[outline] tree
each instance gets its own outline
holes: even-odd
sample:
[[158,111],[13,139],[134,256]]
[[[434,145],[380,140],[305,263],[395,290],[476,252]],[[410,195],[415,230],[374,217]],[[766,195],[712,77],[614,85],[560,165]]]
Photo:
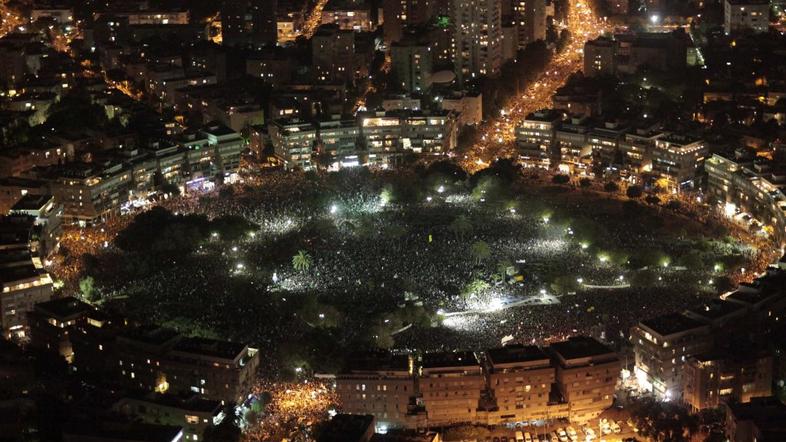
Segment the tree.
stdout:
[[312,262],[311,256],[304,250],[299,250],[297,254],[292,257],[292,265],[295,270],[300,272],[304,272],[308,271],[311,266]]
[[640,198],[643,194],[642,188],[636,185],[632,185],[627,187],[626,194],[629,198]]
[[470,253],[475,260],[476,264],[480,264],[491,256],[491,252],[490,248],[486,242],[481,240],[482,241],[477,241],[472,244],[470,249]]
[[88,302],[94,302],[96,297],[95,282],[93,276],[87,276],[79,281],[79,287],[82,298]]
[[648,195],[645,199],[646,202],[650,204],[656,205],[660,203],[660,198],[654,195]]
[[588,178],[581,178],[579,182],[581,188],[586,188],[590,187],[592,183],[590,179]]
[[448,228],[455,236],[459,238],[463,238],[467,235],[472,231],[473,227],[466,215],[460,215],[451,222]]
[[480,279],[474,279],[463,287],[461,293],[461,298],[466,302],[473,298],[480,298],[484,296],[491,287],[487,282]]
[[614,182],[610,181],[605,184],[604,185],[604,190],[610,193],[618,192],[619,188],[619,186]]
[[561,174],[557,174],[552,177],[552,182],[556,184],[566,184],[570,181],[570,177],[567,175]]

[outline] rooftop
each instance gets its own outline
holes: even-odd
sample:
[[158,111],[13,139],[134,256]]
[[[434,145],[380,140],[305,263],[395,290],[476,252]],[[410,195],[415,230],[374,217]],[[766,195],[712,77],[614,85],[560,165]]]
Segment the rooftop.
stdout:
[[164,394],[159,393],[143,392],[139,391],[130,394],[124,399],[128,399],[147,402],[169,407],[176,408],[188,411],[204,412],[211,413],[222,407],[220,401],[214,400],[209,400],[201,398],[195,394],[184,396],[166,393]]
[[91,306],[71,296],[63,298],[55,299],[42,303],[36,304],[35,309],[43,313],[57,318],[63,320],[74,317],[80,316],[93,310]]
[[702,305],[691,308],[687,310],[687,313],[699,318],[711,321],[722,318],[741,311],[746,308],[741,304],[717,299],[713,299]]
[[643,320],[640,323],[650,329],[662,336],[664,336],[699,328],[705,326],[705,325],[698,321],[687,317],[679,313],[671,313],[649,319]]
[[462,351],[453,353],[449,352],[429,353],[424,354],[422,358],[422,368],[440,368],[455,367],[478,366],[479,364],[477,358],[473,352],[469,351]]
[[530,345],[526,346],[518,344],[516,345],[509,345],[504,347],[487,350],[487,356],[492,365],[513,363],[520,362],[527,362],[543,360],[549,360],[548,356],[543,350],[536,346]]
[[53,199],[52,195],[41,195],[27,194],[22,197],[11,209],[13,211],[27,211],[40,210]]
[[122,337],[128,340],[151,345],[162,345],[172,341],[180,336],[175,330],[162,327],[154,326],[142,326],[124,333]]
[[614,354],[613,350],[607,347],[592,337],[582,336],[573,336],[566,341],[555,343],[550,345],[551,350],[565,360],[584,358],[612,354]]
[[184,353],[198,354],[223,359],[234,360],[237,356],[241,354],[247,345],[227,341],[223,341],[205,338],[193,337],[188,337],[180,340],[172,350]]
[[65,440],[104,440],[136,442],[174,442],[182,436],[182,427],[140,423],[84,422],[72,422],[65,425],[63,432]]
[[374,417],[370,415],[361,415],[339,414],[331,419],[326,425],[317,439],[317,442],[360,442],[369,431],[373,434]]
[[358,353],[350,356],[348,362],[347,371],[352,372],[375,371],[400,371],[409,372],[409,355],[397,355],[387,352],[367,352],[363,353]]

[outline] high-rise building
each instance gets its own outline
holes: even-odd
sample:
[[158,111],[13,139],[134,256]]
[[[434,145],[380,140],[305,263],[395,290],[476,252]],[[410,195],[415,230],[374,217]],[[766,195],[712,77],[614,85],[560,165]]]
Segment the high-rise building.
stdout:
[[518,39],[519,47],[522,48],[532,42],[545,39],[546,35],[546,0],[514,0],[513,7],[513,19],[518,31]]
[[453,35],[452,42],[452,55],[455,72],[460,83],[482,76],[497,76],[502,64],[502,41],[501,0],[453,0],[450,4],[450,23]]
[[431,84],[432,64],[432,58],[431,47],[429,43],[424,41],[420,41],[413,36],[409,35],[391,45],[391,55],[393,71],[397,82],[396,86],[407,92],[422,92],[427,90]]
[[403,36],[404,27],[422,25],[427,23],[434,17],[436,0],[383,0],[384,30],[384,41],[389,44],[399,41]]
[[267,46],[276,44],[277,36],[277,0],[232,0],[225,2],[221,11],[222,23],[222,38],[223,44],[231,46],[240,45]]
[[354,78],[355,56],[355,33],[350,30],[342,30],[336,25],[321,25],[312,39],[312,58],[315,74],[315,80],[320,83],[343,82],[350,81]]

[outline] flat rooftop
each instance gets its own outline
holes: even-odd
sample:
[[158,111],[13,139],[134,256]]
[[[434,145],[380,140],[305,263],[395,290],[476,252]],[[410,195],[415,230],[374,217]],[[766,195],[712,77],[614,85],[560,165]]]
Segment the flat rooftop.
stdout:
[[577,359],[604,355],[611,354],[615,354],[615,352],[592,337],[582,336],[576,336],[570,338],[566,341],[555,343],[550,345],[550,349],[565,360]]
[[373,435],[373,429],[374,417],[371,415],[361,415],[339,414],[331,419],[326,425],[317,439],[317,442],[359,442],[363,440],[370,427],[372,427],[370,431]]
[[689,309],[686,311],[695,316],[711,321],[739,312],[745,309],[745,307],[738,303],[718,299],[714,299],[701,305]]
[[162,327],[152,326],[142,326],[127,332],[122,335],[121,337],[131,341],[152,345],[163,345],[179,337],[179,334],[174,330]]
[[35,309],[43,313],[62,319],[78,316],[85,314],[93,310],[91,306],[71,296],[63,298],[55,299],[42,303],[36,304]]
[[246,347],[246,345],[227,341],[223,341],[205,338],[193,337],[182,338],[172,349],[179,352],[197,354],[223,359],[227,359],[234,360]]
[[516,345],[509,345],[504,347],[487,350],[487,356],[492,365],[529,362],[543,360],[549,360],[549,356],[539,347],[532,345],[525,346],[518,344]]
[[365,352],[351,355],[348,359],[347,372],[382,371],[409,371],[409,355],[397,355],[387,352]]
[[449,352],[427,353],[422,356],[422,368],[444,368],[455,367],[478,366],[479,364],[477,358],[473,352],[469,351],[454,352]]
[[756,304],[762,301],[775,295],[776,294],[771,292],[765,291],[735,291],[726,297],[727,301],[728,300],[734,301],[750,305]]
[[25,210],[23,211],[40,210],[53,199],[52,195],[39,195],[27,194],[22,197],[11,209],[13,211],[18,211]]
[[165,394],[138,391],[130,394],[125,397],[128,399],[147,402],[178,409],[200,412],[211,413],[222,407],[221,402],[216,400],[210,400],[201,398],[195,394],[185,396],[166,393]]
[[649,319],[643,320],[640,323],[664,337],[665,336],[694,329],[699,328],[705,325],[698,321],[687,317],[680,313],[672,313]]
[[142,423],[78,422],[73,422],[65,425],[63,432],[65,440],[103,440],[137,442],[175,442],[182,434],[182,427]]

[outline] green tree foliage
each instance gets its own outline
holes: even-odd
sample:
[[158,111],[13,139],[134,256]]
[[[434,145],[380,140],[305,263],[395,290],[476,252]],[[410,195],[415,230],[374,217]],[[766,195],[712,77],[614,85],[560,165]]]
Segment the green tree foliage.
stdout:
[[297,254],[292,257],[292,265],[295,270],[302,273],[307,272],[310,268],[312,264],[312,259],[310,255],[304,250],[299,250]]
[[467,216],[462,214],[455,218],[450,224],[447,228],[458,238],[464,238],[472,232],[473,228],[472,224],[469,220]]
[[186,253],[195,249],[203,239],[208,237],[210,230],[210,223],[204,215],[175,215],[162,207],[155,207],[150,210],[137,215],[127,227],[119,233],[115,240],[115,244],[122,250],[131,252],[176,253]]
[[565,184],[569,183],[570,179],[571,178],[567,175],[563,174],[557,174],[552,177],[552,182],[556,184]]
[[86,276],[79,281],[79,286],[80,294],[83,299],[88,302],[92,302],[96,301],[97,296],[97,292],[95,288],[95,279],[91,276]]
[[627,187],[626,191],[626,195],[630,198],[639,198],[643,195],[643,191],[641,187],[637,185],[631,185]]
[[485,297],[488,293],[491,287],[486,281],[479,279],[474,279],[464,286],[460,294],[462,299],[466,302],[470,300],[476,298],[481,299]]
[[228,215],[216,218],[212,221],[210,227],[212,231],[217,232],[223,240],[234,241],[243,237],[250,232],[256,231],[259,227],[242,217],[234,215]]
[[472,244],[470,249],[470,253],[473,258],[478,265],[489,258],[491,255],[491,250],[489,246],[486,242],[481,240],[482,241],[477,241]]
[[611,181],[604,184],[604,190],[610,193],[613,193],[619,191],[619,186],[614,182]]
[[591,186],[592,182],[589,178],[581,178],[579,182],[581,188],[587,188]]

